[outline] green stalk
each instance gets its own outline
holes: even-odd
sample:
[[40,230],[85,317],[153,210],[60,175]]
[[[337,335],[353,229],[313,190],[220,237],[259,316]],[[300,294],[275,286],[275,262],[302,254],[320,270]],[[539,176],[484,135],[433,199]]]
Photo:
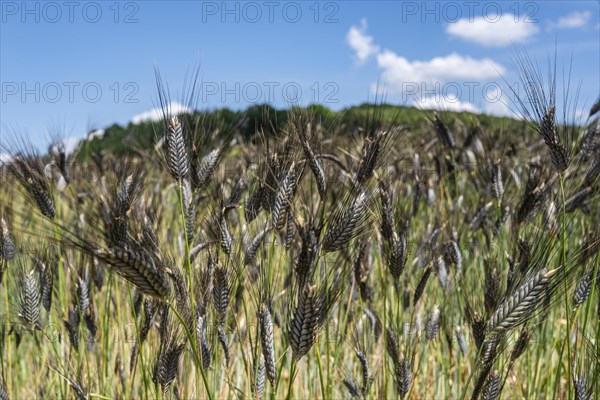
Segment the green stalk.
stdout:
[[[7,278],[5,275],[4,280],[5,303],[6,311],[6,315],[10,315],[10,310],[8,298],[8,287]],[[12,364],[12,360],[10,346],[2,346],[1,353],[4,353],[4,349],[6,348],[7,354],[7,368],[11,368]],[[9,379],[7,383],[7,389],[10,394],[12,390],[12,379]],[[8,263],[2,259],[1,265],[2,271],[6,268]],[[2,376],[6,376],[5,372],[4,363],[1,363]]]
[[[566,265],[566,222],[566,200],[564,188],[564,175],[562,172],[559,177],[562,202],[562,224],[561,247],[561,264]],[[565,339],[567,343],[567,373],[571,365],[572,356],[571,355],[571,345],[570,341],[571,323],[568,294],[568,286],[566,280],[564,282],[564,304],[567,324],[566,328],[567,332],[567,336]],[[562,364],[559,357],[559,362],[556,377],[556,384],[560,379]],[[571,379],[567,374],[568,390],[569,396],[571,392]],[[554,395],[556,395],[556,385],[555,383]]]
[[588,298],[584,315],[583,332],[584,333],[587,326],[589,314],[591,309],[591,300],[594,296],[596,289],[597,285],[596,284],[598,278],[598,274],[600,274],[599,265],[600,265],[597,261],[596,263],[592,278],[591,289],[590,294]]
[[[178,181],[178,193],[181,219],[184,235],[185,255],[185,266],[188,277],[188,286],[192,318],[192,330],[195,334],[197,328],[196,326],[197,322],[196,320],[195,303],[194,286],[189,247],[189,241],[186,221],[185,218],[185,210],[183,202],[183,189],[182,182]],[[205,385],[207,393],[210,393],[208,385],[203,369],[202,363],[201,362],[197,364],[199,366]],[[197,353],[196,341],[190,334],[190,339],[194,352]],[[200,360],[199,354],[195,354],[196,359]],[[187,330],[186,323],[182,321],[182,323]]]
[[209,387],[207,378],[204,369],[202,365],[202,361],[200,358],[195,337],[191,333],[184,319],[178,311],[176,307],[170,302],[167,302],[168,307],[169,306],[170,310],[174,312],[176,316],[179,320],[191,344],[193,352],[194,357],[202,378],[208,398],[209,400],[213,400],[213,396],[211,392]]
[[317,337],[315,345],[315,349],[316,351],[318,368],[321,394],[323,396],[323,400],[327,398],[326,394],[325,381],[324,383],[323,371],[321,363],[321,357],[319,349],[319,342],[318,337]]
[[[138,347],[137,345],[138,355],[139,359],[140,357],[142,376],[142,381],[144,385],[144,389],[146,397],[148,394],[148,382],[144,360],[144,358],[141,349],[141,340],[139,327],[136,314],[133,309],[134,303],[133,297],[130,285],[128,285],[128,292],[130,303],[132,307],[132,314],[134,321],[135,328]],[[134,388],[132,384],[129,398],[134,398],[133,391]],[[132,381],[135,376],[137,369],[137,362],[132,375]]]
[[[588,298],[584,315],[584,320],[582,332],[582,335],[584,335],[587,327],[589,314],[592,306],[592,300],[596,291],[596,283],[598,278],[598,274],[600,274],[600,269],[599,267],[600,263],[596,262],[592,279],[591,288],[590,294]],[[596,324],[596,332],[595,343],[597,344],[600,337],[600,324]],[[593,380],[593,386],[590,391],[593,393],[597,393],[598,387],[598,379]],[[596,372],[600,368],[600,364],[596,359]],[[598,259],[598,255],[596,258]]]
[[[383,302],[383,343],[386,343],[387,337],[387,307],[388,289],[388,285],[386,285],[385,274],[385,270],[382,265],[382,261],[380,256],[380,252],[376,250],[375,253],[378,260],[381,283],[382,283],[384,297]],[[384,354],[382,366],[383,368],[383,398],[387,398],[388,377],[387,366],[387,362],[388,356],[387,351],[384,350]]]
[[291,360],[290,373],[287,393],[286,400],[290,400],[293,399],[293,383],[295,379],[296,373],[296,361],[292,354]]
[[[465,382],[464,389],[460,397],[460,400],[464,400],[467,392],[467,388],[468,388],[470,383],[473,378],[475,372],[478,371],[477,365],[475,365],[475,367],[470,373],[466,383]],[[478,350],[476,354],[475,361],[478,362],[485,346],[485,339],[484,342]]]

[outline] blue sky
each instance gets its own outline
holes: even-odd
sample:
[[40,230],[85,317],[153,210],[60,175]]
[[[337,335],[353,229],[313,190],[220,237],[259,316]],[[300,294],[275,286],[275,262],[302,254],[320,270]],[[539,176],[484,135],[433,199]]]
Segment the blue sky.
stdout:
[[577,108],[582,112],[596,100],[600,90],[600,48],[599,5],[598,1],[569,2],[478,2],[320,1],[261,1],[251,2],[189,1],[28,2],[0,1],[0,74],[1,88],[0,141],[9,134],[28,135],[32,142],[42,147],[48,142],[49,132],[59,132],[66,137],[83,137],[90,129],[152,117],[151,109],[157,105],[155,66],[169,85],[173,101],[181,100],[185,77],[199,67],[201,81],[198,108],[241,108],[271,100],[277,107],[318,102],[337,109],[374,99],[377,88],[385,88],[388,103],[413,104],[423,108],[457,109],[504,115],[511,114],[507,83],[517,82],[513,62],[515,51],[525,50],[545,71],[548,57],[557,52],[559,87],[572,59],[572,85],[582,84]]

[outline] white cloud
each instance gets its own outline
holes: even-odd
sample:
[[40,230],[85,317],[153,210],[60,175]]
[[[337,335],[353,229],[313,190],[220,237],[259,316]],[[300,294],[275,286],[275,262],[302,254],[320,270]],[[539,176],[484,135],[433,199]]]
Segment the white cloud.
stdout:
[[[491,83],[501,75],[505,74],[505,68],[500,64],[489,58],[476,58],[459,54],[455,52],[423,60],[411,60],[389,49],[380,49],[364,29],[359,32],[364,37],[369,37],[368,46],[362,46],[365,50],[363,60],[374,54],[376,63],[381,75],[380,81],[384,83],[386,93],[393,96],[400,96],[400,102],[404,104],[411,104],[420,108],[456,111],[465,111],[477,113],[483,112],[497,114],[507,114],[506,110],[497,105],[486,104],[483,91],[487,83]],[[382,90],[373,83],[372,91]],[[352,26],[348,35],[357,29]],[[362,26],[366,28],[366,21],[362,21]]]
[[382,69],[385,80],[397,88],[402,88],[408,83],[441,83],[450,81],[454,79],[467,80],[480,80],[498,77],[498,75],[504,73],[504,68],[499,64],[488,58],[482,59],[476,59],[454,53],[444,56],[435,57],[429,60],[421,61],[411,61],[387,49],[377,55],[377,64]]
[[71,137],[67,137],[63,139],[63,143],[65,147],[65,151],[67,155],[71,153],[76,149],[79,144],[81,140],[81,138],[80,138],[72,136]]
[[355,51],[357,61],[362,64],[372,55],[379,53],[379,47],[373,44],[373,38],[365,34],[367,27],[367,23],[365,19],[362,19],[360,27],[352,26],[347,34],[346,39],[351,48]]
[[[131,122],[135,124],[142,122],[149,121],[156,122],[162,120],[163,116],[162,108],[158,107],[145,112],[135,115],[131,118]],[[175,115],[185,113],[192,113],[193,110],[177,102],[173,101],[168,104],[168,107],[170,114]]]
[[10,163],[13,159],[14,158],[11,154],[7,153],[0,153],[0,166],[2,166]]
[[[80,137],[72,136],[68,136],[70,137],[65,137],[60,140],[60,142],[64,148],[64,150],[67,156],[68,155],[72,153],[72,152],[76,150],[79,144],[82,139]],[[54,152],[54,153],[58,152],[58,149],[56,145],[52,145],[50,149],[50,151]]]
[[519,118],[519,114],[513,111],[513,109],[508,105],[515,102],[511,102],[510,96],[515,96],[507,87],[506,89],[499,85],[490,85],[482,96],[483,105],[481,106],[482,112],[491,115],[515,118]]
[[465,111],[475,113],[479,113],[480,111],[474,104],[467,102],[462,102],[457,98],[453,96],[442,97],[440,96],[428,96],[412,103],[416,107],[427,110],[456,111],[456,112]]
[[514,16],[509,14],[505,14],[500,16],[491,15],[483,17],[478,17],[471,19],[461,19],[448,25],[446,29],[447,33],[465,40],[486,46],[497,47],[507,46],[512,44],[525,42],[539,31],[538,26],[532,21],[525,18],[514,18]]
[[574,28],[579,28],[587,26],[593,14],[589,11],[575,11],[563,17],[559,18],[556,23],[551,24],[551,26],[561,29]]
[[517,113],[513,112],[506,102],[506,99],[503,95],[503,99],[496,101],[484,101],[484,105],[481,112],[491,115],[503,117],[519,118],[520,117]]
[[96,138],[100,138],[104,135],[105,131],[104,129],[94,129],[90,131],[87,134],[86,138],[89,140]]

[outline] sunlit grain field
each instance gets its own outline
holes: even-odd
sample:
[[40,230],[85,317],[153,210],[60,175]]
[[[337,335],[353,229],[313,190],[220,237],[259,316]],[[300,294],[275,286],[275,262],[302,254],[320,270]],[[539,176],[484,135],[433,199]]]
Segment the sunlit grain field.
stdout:
[[0,196],[1,233],[1,398],[187,398],[232,399],[394,398],[429,399],[598,398],[600,391],[599,201],[600,141],[597,103],[577,125],[563,119],[543,86],[533,86],[521,108],[523,124],[481,126],[477,116],[457,117],[444,113],[423,113],[420,129],[405,123],[403,112],[372,105],[355,125],[336,123],[325,125],[314,109],[290,109],[285,125],[266,118],[251,137],[217,133],[218,127],[198,114],[172,115],[164,88],[159,86],[165,119],[152,127],[156,133],[152,147],[131,145],[129,155],[93,150],[85,143],[69,156],[59,144],[46,155],[39,154],[21,137],[12,139],[12,160],[3,166]]

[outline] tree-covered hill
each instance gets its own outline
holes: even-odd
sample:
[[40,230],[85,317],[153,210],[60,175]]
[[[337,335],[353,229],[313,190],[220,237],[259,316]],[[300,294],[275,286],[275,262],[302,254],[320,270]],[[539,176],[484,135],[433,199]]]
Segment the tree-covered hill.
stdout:
[[[333,132],[349,135],[359,133],[366,123],[375,120],[383,126],[402,126],[408,134],[418,135],[433,130],[433,116],[437,113],[447,126],[468,130],[476,126],[488,130],[495,130],[499,132],[524,132],[525,126],[522,122],[511,118],[461,112],[422,110],[416,108],[383,104],[376,105],[366,103],[337,111],[333,111],[322,105],[311,105],[305,108],[315,115],[325,128]],[[243,111],[234,111],[225,108],[209,111],[195,112],[190,120],[193,121],[194,126],[213,136],[225,135],[236,136],[243,140],[251,140],[257,132],[268,134],[286,128],[290,109],[276,109],[268,105],[255,105]],[[162,122],[146,121],[138,124],[129,123],[126,127],[115,124],[104,129],[104,134],[82,141],[79,147],[79,157],[87,158],[92,154],[102,152],[110,152],[116,155],[122,155],[153,146],[163,133]]]

